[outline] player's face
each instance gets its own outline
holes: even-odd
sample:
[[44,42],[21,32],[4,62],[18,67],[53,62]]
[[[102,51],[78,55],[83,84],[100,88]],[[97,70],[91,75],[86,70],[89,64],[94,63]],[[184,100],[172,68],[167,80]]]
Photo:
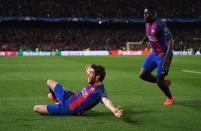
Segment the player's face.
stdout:
[[153,19],[154,19],[154,13],[149,10],[145,8],[144,11],[144,20],[147,22]]
[[87,73],[88,83],[92,83],[91,84],[95,83],[96,78],[95,74],[95,70],[92,68],[88,68]]

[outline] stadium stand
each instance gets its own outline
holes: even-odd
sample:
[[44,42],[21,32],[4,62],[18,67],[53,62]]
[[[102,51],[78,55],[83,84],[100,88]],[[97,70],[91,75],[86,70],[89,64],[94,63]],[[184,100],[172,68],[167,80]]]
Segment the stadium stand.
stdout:
[[37,16],[60,17],[66,16],[71,17],[83,17],[81,18],[90,17],[121,17],[130,18],[134,17],[137,18],[141,18],[142,16],[143,9],[147,4],[151,3],[155,4],[158,8],[160,17],[168,18],[172,17],[177,18],[196,18],[201,17],[200,10],[201,0],[170,0],[166,1],[154,0],[125,0],[87,0],[83,1],[79,0],[58,0],[60,1],[52,0],[21,0],[17,1],[9,0],[1,0],[0,5],[0,16]]
[[[9,22],[0,22],[0,50],[34,50],[38,48],[41,50],[83,50],[87,49],[94,50],[115,50],[119,49],[124,50],[126,42],[131,41],[140,41],[144,35],[144,24],[118,24],[112,23],[103,25],[86,23],[58,23],[38,22],[14,21]],[[52,17],[70,17],[93,18],[106,17],[125,18],[143,18],[143,10],[145,5],[151,1],[147,0],[140,1],[136,0],[88,0],[84,1],[76,0],[62,0],[58,1],[52,0],[22,0],[18,1],[8,0],[2,0],[0,3],[0,15],[5,17],[14,16],[20,17],[21,16],[39,16],[51,18]],[[201,1],[197,0],[172,0],[166,1],[152,0],[158,7],[159,13],[158,15],[162,18],[201,18],[201,7],[200,9]],[[174,36],[175,42],[174,50],[187,50],[192,47],[196,51],[201,49],[201,28],[200,23],[184,23],[183,24],[177,23],[168,23]],[[139,50],[143,47],[135,46],[134,50]]]

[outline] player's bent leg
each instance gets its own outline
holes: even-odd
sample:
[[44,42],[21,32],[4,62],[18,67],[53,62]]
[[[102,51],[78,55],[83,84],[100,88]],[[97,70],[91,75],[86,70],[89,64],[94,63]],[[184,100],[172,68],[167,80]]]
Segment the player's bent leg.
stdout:
[[51,100],[55,103],[59,103],[59,101],[56,97],[56,95],[55,97],[52,93],[48,93],[48,98]]
[[151,74],[142,68],[140,72],[139,76],[141,79],[146,81],[147,79],[147,75]]
[[33,109],[35,112],[42,114],[48,114],[47,105],[35,105]]
[[52,80],[47,80],[47,84],[51,89],[54,93],[55,88],[57,84],[58,83]]
[[139,76],[141,79],[152,83],[156,83],[156,77],[151,74],[151,72],[147,71],[142,68]]

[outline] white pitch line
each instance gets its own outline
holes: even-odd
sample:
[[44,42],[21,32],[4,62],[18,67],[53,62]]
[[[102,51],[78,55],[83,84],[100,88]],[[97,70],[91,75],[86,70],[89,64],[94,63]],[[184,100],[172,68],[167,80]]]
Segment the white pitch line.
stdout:
[[197,74],[201,74],[201,72],[194,71],[188,70],[182,70],[182,72],[193,73]]

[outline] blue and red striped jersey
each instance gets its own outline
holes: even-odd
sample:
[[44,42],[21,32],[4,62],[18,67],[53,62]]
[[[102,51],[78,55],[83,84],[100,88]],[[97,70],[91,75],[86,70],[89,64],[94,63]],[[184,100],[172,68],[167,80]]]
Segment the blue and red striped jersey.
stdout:
[[70,98],[69,105],[71,111],[77,114],[81,114],[86,111],[92,108],[96,105],[101,101],[103,97],[107,97],[104,86],[103,84],[98,85],[94,84],[89,84],[78,93],[72,97]]
[[162,55],[166,53],[167,51],[167,39],[169,39],[171,35],[171,33],[169,29],[166,24],[159,19],[157,19],[152,23],[145,23],[146,29],[146,34],[150,42],[151,46],[153,50],[154,51],[151,51],[157,55]]

